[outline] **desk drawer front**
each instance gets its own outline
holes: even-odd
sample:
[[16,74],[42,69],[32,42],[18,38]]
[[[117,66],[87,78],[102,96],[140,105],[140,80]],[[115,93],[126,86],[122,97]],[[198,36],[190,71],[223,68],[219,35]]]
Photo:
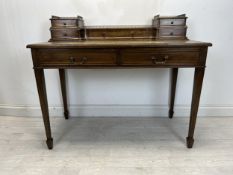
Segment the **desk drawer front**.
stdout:
[[47,50],[39,51],[38,55],[38,59],[37,61],[40,66],[47,65],[47,66],[51,65],[55,65],[76,66],[89,66],[108,65],[115,65],[116,63],[116,55],[114,51],[112,50],[98,50],[100,51],[94,50],[79,50],[81,51],[74,49],[75,50],[69,49],[63,49],[61,50]]
[[193,66],[201,64],[201,59],[200,61],[199,53],[197,49],[184,49],[186,50],[172,49],[168,50],[164,49],[157,49],[159,50],[138,51],[134,51],[128,50],[122,53],[122,65],[134,65],[155,66],[177,66]]

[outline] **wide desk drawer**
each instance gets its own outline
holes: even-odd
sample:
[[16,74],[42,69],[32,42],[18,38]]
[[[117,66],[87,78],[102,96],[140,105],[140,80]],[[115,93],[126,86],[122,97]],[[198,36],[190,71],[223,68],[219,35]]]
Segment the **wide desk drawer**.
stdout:
[[160,48],[155,49],[151,49],[137,50],[128,49],[123,51],[121,55],[122,56],[121,60],[121,64],[125,66],[140,66],[138,65],[145,66],[151,66],[155,67],[166,66],[197,66],[202,64],[203,62],[200,58],[199,53],[199,49],[197,48],[181,48],[183,49],[175,48]]
[[38,66],[54,66],[58,65],[71,66],[102,66],[100,65],[106,66],[111,65],[109,66],[116,65],[116,52],[112,49],[100,49],[102,50],[94,49],[79,49],[81,50],[75,49],[50,49],[44,50],[38,51],[38,56],[36,61]]

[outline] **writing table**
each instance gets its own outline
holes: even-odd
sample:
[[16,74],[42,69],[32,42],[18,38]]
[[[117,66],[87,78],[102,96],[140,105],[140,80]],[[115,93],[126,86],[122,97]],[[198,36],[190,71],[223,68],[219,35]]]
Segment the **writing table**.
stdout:
[[157,15],[153,18],[152,26],[85,26],[84,21],[82,17],[62,17],[52,16],[51,21],[51,38],[49,42],[27,45],[27,48],[31,48],[33,64],[42,113],[47,139],[46,143],[49,149],[53,149],[53,139],[51,133],[50,123],[45,81],[44,73],[44,69],[58,69],[59,71],[63,101],[65,118],[68,119],[69,114],[67,100],[65,78],[65,69],[87,69],[106,68],[110,69],[121,68],[170,68],[172,73],[171,84],[169,110],[169,118],[173,118],[173,112],[177,77],[179,68],[195,68],[192,100],[188,135],[186,140],[188,148],[192,148],[194,142],[193,138],[197,115],[205,68],[208,47],[212,45],[211,43],[188,40],[186,33],[187,28],[186,23],[187,16],[183,13],[182,15],[165,17]]

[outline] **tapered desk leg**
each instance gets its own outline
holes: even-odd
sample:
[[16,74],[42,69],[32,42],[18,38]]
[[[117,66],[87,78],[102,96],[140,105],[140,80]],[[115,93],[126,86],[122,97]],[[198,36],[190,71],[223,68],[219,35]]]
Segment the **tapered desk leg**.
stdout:
[[34,69],[35,75],[37,86],[40,102],[42,113],[42,115],[44,123],[46,134],[47,139],[46,144],[47,142],[48,149],[52,149],[53,147],[53,139],[51,135],[51,130],[49,116],[48,104],[47,100],[46,87],[44,74],[44,70],[42,69]]
[[174,110],[174,103],[176,90],[177,76],[178,72],[178,68],[172,68],[171,77],[171,86],[170,99],[170,103],[169,114],[169,118],[173,118]]
[[199,104],[202,87],[203,80],[205,68],[195,68],[194,78],[193,91],[191,107],[190,119],[189,126],[188,137],[186,139],[188,148],[192,148],[194,141],[193,137],[194,133],[195,126],[196,122],[197,115]]
[[66,87],[65,74],[65,70],[63,69],[59,69],[59,73],[61,86],[61,89],[63,101],[64,111],[64,115],[65,119],[68,119],[69,118],[69,114],[67,102]]

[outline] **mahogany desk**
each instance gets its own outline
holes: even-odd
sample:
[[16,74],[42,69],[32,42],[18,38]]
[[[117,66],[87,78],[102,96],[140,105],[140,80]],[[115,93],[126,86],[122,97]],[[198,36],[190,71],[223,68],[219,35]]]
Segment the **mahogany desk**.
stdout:
[[186,140],[188,148],[192,148],[194,141],[193,137],[197,115],[201,91],[205,68],[208,45],[211,46],[211,43],[200,42],[188,40],[171,40],[159,41],[147,39],[147,40],[121,40],[113,41],[109,40],[99,41],[88,41],[90,40],[74,42],[48,42],[28,45],[27,48],[31,48],[35,74],[40,101],[43,118],[47,139],[46,143],[49,149],[53,149],[53,139],[51,133],[48,106],[44,73],[44,69],[59,69],[64,108],[64,114],[66,119],[68,119],[69,112],[68,111],[65,80],[65,69],[77,69],[86,68],[90,69],[95,68],[133,68],[172,68],[171,94],[170,101],[169,118],[173,117],[173,111],[178,68],[186,68],[191,67],[195,68],[193,90],[188,136]]

